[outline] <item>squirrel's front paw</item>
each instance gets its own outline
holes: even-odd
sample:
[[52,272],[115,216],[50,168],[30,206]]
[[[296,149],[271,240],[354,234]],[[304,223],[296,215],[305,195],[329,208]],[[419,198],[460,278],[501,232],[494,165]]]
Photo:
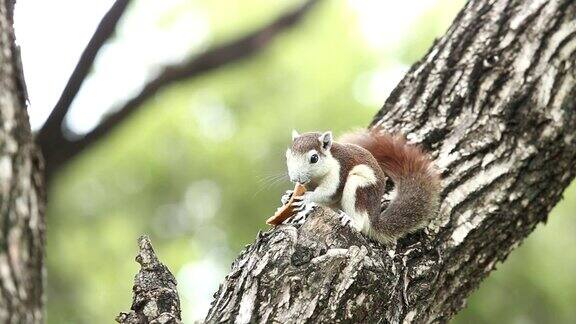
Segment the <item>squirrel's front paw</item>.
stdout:
[[308,203],[310,204],[306,204],[304,208],[296,213],[296,214],[284,223],[288,222],[291,224],[301,224],[305,222],[307,218],[312,212],[316,206],[316,204],[314,203]]
[[294,191],[292,190],[287,190],[283,196],[281,197],[281,201],[282,205],[286,205],[292,196]]
[[300,196],[296,196],[293,198],[294,200],[292,204],[293,210],[296,212],[300,212],[307,208],[305,206],[311,203],[310,198],[310,194],[307,192]]

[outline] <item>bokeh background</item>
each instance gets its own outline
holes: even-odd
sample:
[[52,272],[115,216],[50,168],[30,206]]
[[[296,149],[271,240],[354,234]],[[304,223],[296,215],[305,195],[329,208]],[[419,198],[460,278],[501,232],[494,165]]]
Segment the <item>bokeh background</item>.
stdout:
[[[292,186],[284,179],[275,177],[284,173],[283,153],[290,139],[290,130],[332,129],[337,134],[350,128],[366,126],[408,67],[425,54],[435,38],[441,36],[465,2],[452,0],[326,0],[254,57],[171,86],[144,104],[137,114],[93,148],[79,156],[52,180],[49,190],[48,221],[48,323],[107,323],[130,306],[132,279],[138,268],[134,260],[137,236],[149,233],[162,260],[172,269],[177,278],[186,323],[203,318],[213,295],[237,253],[255,238],[258,229],[265,229],[264,220],[278,205],[281,193]],[[93,128],[104,115],[134,95],[160,68],[247,33],[263,25],[300,3],[292,0],[134,0],[120,23],[116,35],[102,50],[89,77],[79,94],[66,121],[75,132],[82,134]],[[576,189],[573,185],[553,212],[546,226],[541,226],[494,272],[468,301],[469,306],[456,317],[454,323],[573,323],[576,312],[576,252]],[[16,33],[20,45],[31,104],[30,111],[32,127],[37,130],[47,117],[98,22],[111,5],[112,0],[18,0],[16,12]]]

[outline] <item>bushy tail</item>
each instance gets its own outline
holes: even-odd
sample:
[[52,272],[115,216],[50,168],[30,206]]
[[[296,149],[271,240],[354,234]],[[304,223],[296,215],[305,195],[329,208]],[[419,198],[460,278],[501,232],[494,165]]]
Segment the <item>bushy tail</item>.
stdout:
[[369,151],[376,159],[383,170],[394,182],[396,195],[388,206],[377,219],[371,219],[371,226],[376,233],[372,233],[375,237],[388,242],[395,240],[403,235],[423,227],[436,215],[439,201],[440,183],[439,171],[434,167],[428,154],[423,151],[420,147],[408,144],[403,136],[395,136],[376,128],[369,130],[364,130],[342,136],[340,142],[359,145]]

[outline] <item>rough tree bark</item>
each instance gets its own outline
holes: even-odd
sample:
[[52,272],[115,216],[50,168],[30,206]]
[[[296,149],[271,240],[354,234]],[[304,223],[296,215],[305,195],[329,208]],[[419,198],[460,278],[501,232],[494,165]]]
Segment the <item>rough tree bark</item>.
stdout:
[[576,2],[569,0],[472,0],[467,3],[445,35],[435,43],[427,55],[411,69],[390,96],[372,123],[407,135],[409,139],[430,149],[443,173],[443,200],[438,218],[427,230],[400,240],[396,247],[387,248],[373,243],[346,227],[340,226],[333,212],[318,208],[300,228],[285,224],[263,234],[239,256],[215,297],[206,322],[363,322],[446,322],[465,305],[466,298],[491,271],[546,217],[573,178],[576,168],[575,60],[576,56]]
[[176,287],[176,280],[168,268],[158,260],[148,237],[143,236],[138,239],[139,247],[139,253],[135,260],[142,266],[139,273],[135,276],[133,290],[133,300],[130,312],[122,312],[117,316],[116,321],[123,324],[137,324],[141,323],[160,324],[177,324],[181,323],[181,314],[179,298]]
[[43,302],[44,210],[44,199],[41,166],[41,160],[33,142],[26,107],[26,93],[21,68],[19,51],[15,43],[13,28],[13,12],[14,0],[0,0],[0,323],[34,323],[43,321]]

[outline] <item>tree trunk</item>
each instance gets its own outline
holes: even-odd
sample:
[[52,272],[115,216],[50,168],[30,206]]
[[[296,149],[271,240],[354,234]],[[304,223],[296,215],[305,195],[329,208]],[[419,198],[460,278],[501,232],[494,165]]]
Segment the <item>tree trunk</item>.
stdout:
[[26,93],[22,73],[19,50],[15,44],[13,28],[13,0],[0,0],[0,223],[0,323],[33,323],[42,322],[43,316],[44,273],[43,268],[44,246],[44,204],[43,183],[40,170],[41,160],[33,143],[26,107]]
[[389,248],[370,242],[349,228],[340,225],[334,212],[318,207],[301,227],[283,225],[258,236],[255,242],[241,253],[216,295],[206,322],[350,322],[373,323],[446,322],[465,305],[466,298],[478,285],[539,223],[544,221],[574,176],[576,163],[575,63],[576,55],[576,2],[569,0],[473,0],[468,2],[445,35],[435,43],[427,55],[411,69],[390,96],[372,123],[394,132],[401,132],[432,151],[443,176],[442,202],[439,216],[427,230],[400,240],[395,248]]

